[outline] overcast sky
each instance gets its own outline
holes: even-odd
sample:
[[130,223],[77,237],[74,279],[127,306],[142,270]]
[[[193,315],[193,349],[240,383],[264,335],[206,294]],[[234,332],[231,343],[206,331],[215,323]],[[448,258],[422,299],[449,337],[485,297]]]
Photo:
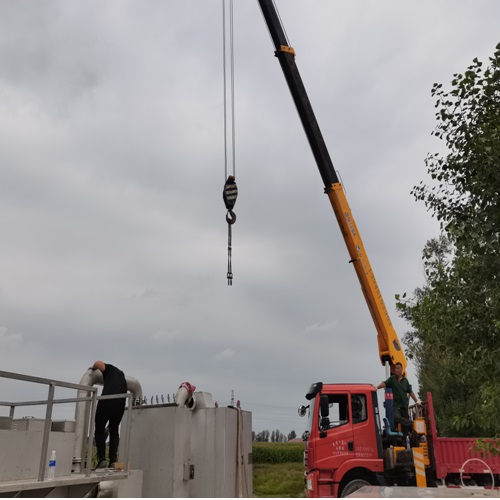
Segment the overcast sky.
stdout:
[[[340,233],[256,0],[237,0],[234,13],[236,174],[239,190],[233,234],[233,287],[227,287],[227,227],[222,192],[224,181],[222,3],[218,0],[72,0],[2,0],[0,6],[0,370],[76,382],[97,358],[115,365],[140,381],[146,396],[174,393],[181,382],[188,380],[223,405],[230,403],[231,391],[253,415],[253,430],[303,431],[306,423],[295,414],[311,382],[380,382],[386,374],[379,362],[375,330]],[[300,71],[335,166],[340,175],[375,273],[400,337],[409,328],[396,314],[394,296],[424,284],[420,253],[426,241],[439,233],[437,223],[410,194],[412,187],[427,178],[424,162],[427,153],[442,149],[430,134],[435,125],[432,83],[449,83],[454,73],[464,71],[476,56],[485,62],[499,40],[500,3],[494,0],[396,1],[277,0],[277,4]],[[25,384],[14,388],[2,379],[0,401],[32,397]],[[413,368],[409,369],[410,381],[417,385]]]

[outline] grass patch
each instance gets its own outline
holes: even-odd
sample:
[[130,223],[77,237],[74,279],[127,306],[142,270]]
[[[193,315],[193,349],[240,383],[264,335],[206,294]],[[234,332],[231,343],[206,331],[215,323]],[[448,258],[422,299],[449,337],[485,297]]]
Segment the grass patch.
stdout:
[[295,498],[304,497],[304,467],[302,463],[261,463],[253,464],[253,483],[254,497],[265,498]]

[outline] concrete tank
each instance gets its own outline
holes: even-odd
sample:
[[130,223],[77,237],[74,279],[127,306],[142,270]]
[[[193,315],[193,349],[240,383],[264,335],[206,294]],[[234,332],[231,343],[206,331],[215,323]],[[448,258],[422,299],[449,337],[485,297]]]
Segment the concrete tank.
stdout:
[[[134,407],[131,413],[130,444],[130,468],[143,470],[142,497],[236,497],[240,496],[247,497],[252,496],[253,486],[251,413],[228,407],[216,408],[209,393],[195,393],[196,403],[194,410],[173,404],[163,404]],[[125,446],[123,440],[120,444],[120,454]]]
[[[238,409],[228,407],[208,409],[192,413],[191,448],[191,461],[195,466],[194,478],[190,483],[190,497],[218,498],[225,497],[234,498],[243,497],[251,497],[253,492],[252,439],[252,431],[251,412],[241,411],[241,418],[240,435],[238,435]],[[238,461],[238,439],[240,439],[240,458]]]

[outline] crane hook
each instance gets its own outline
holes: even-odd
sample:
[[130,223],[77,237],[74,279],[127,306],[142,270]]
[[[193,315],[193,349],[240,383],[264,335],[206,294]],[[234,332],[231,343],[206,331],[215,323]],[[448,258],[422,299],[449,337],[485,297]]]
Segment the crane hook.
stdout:
[[231,256],[232,258],[232,226],[236,221],[236,214],[232,211],[236,202],[238,191],[234,176],[230,175],[226,180],[223,191],[223,199],[227,210],[226,217],[226,221],[228,224],[228,274],[227,272],[228,285],[231,286],[233,278]]
[[232,210],[228,210],[226,215],[226,219],[227,223],[231,225],[235,223],[236,221],[236,215]]

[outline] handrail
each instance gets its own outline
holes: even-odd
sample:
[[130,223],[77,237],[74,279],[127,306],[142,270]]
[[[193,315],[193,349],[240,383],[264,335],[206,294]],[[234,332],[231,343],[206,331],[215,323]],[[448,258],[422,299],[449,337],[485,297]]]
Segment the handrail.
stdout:
[[[0,406],[38,406],[48,404],[49,400],[41,400],[37,401],[12,402],[0,401]],[[89,401],[93,400],[91,396],[87,397],[68,398],[62,399],[54,399],[51,404],[60,404],[74,402]],[[127,393],[122,394],[101,396],[97,397],[98,400],[113,399],[122,398],[126,398],[130,395]],[[85,386],[85,390],[89,391],[92,390],[89,386]],[[95,391],[98,389],[94,388],[92,389]]]
[[[14,417],[15,407],[28,406],[35,406],[46,405],[45,423],[42,440],[42,447],[39,466],[38,481],[44,481],[49,438],[51,430],[53,404],[91,402],[91,414],[88,439],[86,445],[85,458],[87,462],[85,469],[85,476],[90,477],[90,464],[92,457],[93,438],[94,430],[94,419],[97,402],[99,400],[116,399],[120,398],[127,399],[127,403],[129,410],[125,433],[125,444],[124,461],[126,464],[126,472],[128,472],[128,462],[129,448],[128,443],[130,432],[130,414],[132,395],[131,393],[111,395],[106,395],[97,397],[97,388],[92,386],[72,383],[56,380],[3,371],[0,370],[0,378],[5,378],[22,381],[41,384],[50,386],[49,387],[47,400],[24,401],[20,402],[4,401],[0,401],[0,406],[5,406],[10,407],[10,417]],[[54,399],[55,387],[61,387],[90,393],[90,395],[71,398]]]
[[[10,372],[0,371],[0,378],[6,378],[13,379],[30,382],[43,384],[48,385],[53,384],[57,386],[73,389],[82,390],[89,390],[89,386],[62,381],[32,376]],[[92,388],[93,390],[97,390],[96,388]]]

